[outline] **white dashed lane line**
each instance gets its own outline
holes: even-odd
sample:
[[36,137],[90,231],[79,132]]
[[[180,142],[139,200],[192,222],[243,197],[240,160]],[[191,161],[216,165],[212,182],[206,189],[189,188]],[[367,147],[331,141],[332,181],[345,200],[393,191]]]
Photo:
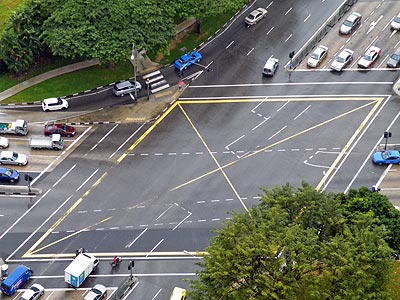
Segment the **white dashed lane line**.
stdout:
[[[175,152],[161,153],[160,152],[154,153],[132,153],[129,155],[134,156],[167,156],[190,155],[198,155],[209,154],[202,151],[196,151],[194,152],[185,152],[179,153]],[[262,152],[266,153],[275,151],[279,152],[292,151],[300,152],[298,151],[327,151],[327,147],[322,147],[318,148],[309,148],[301,149],[297,148],[285,149],[278,149],[274,150],[270,149],[267,149]],[[256,151],[257,150],[251,151],[237,150],[235,151],[224,151],[220,152],[216,151],[213,151],[212,154],[221,154],[252,153]],[[284,130],[287,127],[284,127],[281,129],[271,137],[270,136],[271,139],[278,133]],[[333,148],[329,148],[330,149],[336,151],[342,149],[339,147],[331,147]],[[227,146],[227,147],[236,142],[238,141],[235,141],[228,145]],[[259,145],[256,147],[258,148],[261,146]]]
[[[127,225],[123,227],[118,227],[118,226],[107,228],[101,228],[89,229],[85,230],[85,232],[94,231],[117,230],[128,229],[140,229],[145,227],[146,229],[150,227],[151,226],[157,227],[164,226],[174,226],[179,223],[177,222],[171,222],[167,223],[155,223],[151,225],[147,224],[135,225],[137,226],[131,225]],[[218,222],[232,219],[229,217],[225,217],[227,218],[218,218],[206,219],[188,220],[184,222],[188,224],[195,223],[214,222]],[[64,231],[54,231],[50,234],[63,234],[68,233],[68,234],[76,232],[76,230],[68,230]],[[165,228],[168,229],[170,228]]]

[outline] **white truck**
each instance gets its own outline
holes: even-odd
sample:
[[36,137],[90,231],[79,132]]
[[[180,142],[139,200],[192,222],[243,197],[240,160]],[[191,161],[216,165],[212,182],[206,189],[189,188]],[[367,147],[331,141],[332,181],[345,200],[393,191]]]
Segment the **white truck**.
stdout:
[[0,122],[0,133],[10,134],[21,135],[27,135],[28,133],[28,124],[26,120],[15,120],[17,121],[9,122]]
[[64,145],[64,141],[60,134],[53,134],[50,136],[32,136],[29,141],[29,146],[33,149],[48,149],[59,150],[63,149]]
[[71,262],[65,270],[65,282],[72,287],[76,288],[80,286],[84,281],[99,264],[99,259],[88,253],[82,253],[77,255],[75,259]]

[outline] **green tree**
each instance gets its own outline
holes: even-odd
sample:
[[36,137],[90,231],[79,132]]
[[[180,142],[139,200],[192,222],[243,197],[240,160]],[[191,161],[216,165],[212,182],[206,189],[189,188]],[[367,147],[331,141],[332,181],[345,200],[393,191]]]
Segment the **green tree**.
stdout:
[[99,0],[66,0],[61,3],[44,23],[42,37],[53,53],[65,57],[99,58],[102,63],[120,61],[130,57],[133,42],[137,49],[144,49],[155,52],[167,49],[170,40],[175,36],[172,11],[163,0],[144,0],[140,1],[128,0],[117,0],[113,1]]
[[41,8],[41,1],[37,0],[33,0],[18,8],[15,12],[11,14],[8,22],[7,27],[0,40],[0,57],[7,66],[8,69],[12,71],[17,75],[27,70],[35,59],[38,57],[43,50],[43,44],[40,38],[41,29],[41,25],[43,21],[43,12]]
[[204,0],[200,1],[196,0],[173,0],[169,1],[171,6],[174,7],[176,14],[182,18],[186,18],[192,16],[196,17],[196,19],[202,19],[209,16],[217,16],[227,12],[240,9],[249,0],[221,0],[217,1],[213,0]]
[[373,193],[368,188],[364,187],[357,190],[350,190],[348,194],[339,194],[338,197],[342,204],[343,204],[350,219],[356,215],[361,213],[364,214],[371,214],[380,220],[379,224],[384,226],[386,233],[386,240],[391,248],[395,251],[396,254],[400,254],[400,213],[390,202],[386,196],[379,193]]
[[372,214],[348,214],[337,195],[318,192],[308,184],[304,183],[299,189],[286,185],[268,190],[264,189],[260,204],[251,208],[248,214],[232,213],[232,219],[224,224],[221,229],[216,230],[217,236],[211,240],[210,246],[206,250],[209,254],[200,265],[197,280],[191,281],[192,291],[190,295],[194,300],[233,299],[302,299],[306,300],[335,299],[390,299],[387,286],[395,263],[391,256],[392,251],[385,240],[386,232],[379,219]]

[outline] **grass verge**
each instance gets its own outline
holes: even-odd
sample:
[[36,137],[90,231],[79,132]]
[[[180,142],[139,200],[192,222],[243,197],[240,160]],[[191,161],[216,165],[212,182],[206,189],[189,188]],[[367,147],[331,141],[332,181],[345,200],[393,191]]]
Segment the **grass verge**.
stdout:
[[59,97],[90,89],[124,79],[131,77],[133,72],[131,63],[127,60],[126,62],[122,62],[116,65],[115,69],[111,70],[105,66],[98,66],[92,67],[50,79],[38,84],[2,101],[2,103],[15,103],[36,101],[51,97]]
[[6,23],[11,13],[11,12],[15,11],[18,6],[24,1],[22,0],[4,0],[0,1],[0,32],[2,32],[5,28]]

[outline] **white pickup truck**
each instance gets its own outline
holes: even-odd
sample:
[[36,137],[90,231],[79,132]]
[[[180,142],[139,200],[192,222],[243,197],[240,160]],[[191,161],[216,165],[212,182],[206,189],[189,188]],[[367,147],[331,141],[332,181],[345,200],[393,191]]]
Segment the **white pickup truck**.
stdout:
[[21,135],[27,135],[28,133],[28,124],[26,120],[15,120],[17,121],[9,122],[0,122],[0,133],[10,134]]
[[32,136],[29,141],[29,144],[32,149],[45,149],[62,150],[64,146],[64,141],[60,134],[53,134],[50,136]]

